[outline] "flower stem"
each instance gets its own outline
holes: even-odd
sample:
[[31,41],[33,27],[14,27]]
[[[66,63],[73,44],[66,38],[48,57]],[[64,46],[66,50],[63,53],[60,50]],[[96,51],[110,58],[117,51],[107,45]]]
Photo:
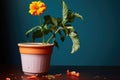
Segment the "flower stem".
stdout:
[[41,34],[43,35],[42,39],[42,43],[44,43],[44,32]]
[[[44,31],[42,31],[42,43],[44,43]],[[40,26],[44,25],[42,23],[42,16],[40,16]],[[43,27],[42,26],[42,28],[43,28]]]
[[40,16],[40,24],[42,27],[42,16]]

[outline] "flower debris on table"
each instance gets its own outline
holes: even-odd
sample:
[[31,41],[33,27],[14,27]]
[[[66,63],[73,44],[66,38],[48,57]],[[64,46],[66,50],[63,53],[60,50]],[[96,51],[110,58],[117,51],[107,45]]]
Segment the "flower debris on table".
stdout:
[[69,69],[65,71],[67,72],[65,74],[59,73],[54,74],[40,75],[21,75],[21,77],[17,75],[17,77],[15,74],[11,74],[14,76],[10,76],[9,78],[9,76],[4,79],[7,80],[60,80],[65,79],[70,80],[68,79],[73,80],[79,80],[80,76],[80,73],[75,71],[70,71]]

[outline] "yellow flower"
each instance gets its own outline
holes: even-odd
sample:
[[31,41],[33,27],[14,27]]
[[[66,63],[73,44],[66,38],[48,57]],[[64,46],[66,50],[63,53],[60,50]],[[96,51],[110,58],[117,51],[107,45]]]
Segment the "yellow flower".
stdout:
[[43,2],[39,1],[34,1],[30,4],[29,9],[30,9],[29,12],[31,15],[39,16],[40,15],[46,10],[46,6]]

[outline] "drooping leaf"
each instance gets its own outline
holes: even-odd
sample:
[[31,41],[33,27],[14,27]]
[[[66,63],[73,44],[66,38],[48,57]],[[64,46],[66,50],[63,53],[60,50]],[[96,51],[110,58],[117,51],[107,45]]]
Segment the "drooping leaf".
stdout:
[[25,33],[26,37],[29,37],[29,34],[36,30],[40,30],[41,28],[41,26],[36,26],[30,29]]
[[48,34],[50,31],[47,27],[47,25],[42,25],[44,26],[36,26],[30,29],[25,33],[27,38],[28,36],[29,38],[29,34],[32,33],[32,37],[33,41],[37,38],[39,38],[43,36],[43,32],[44,34],[44,36]]
[[81,19],[82,20],[83,20],[83,16],[78,13],[74,13],[75,17],[77,17]]
[[80,42],[76,33],[75,32],[71,32],[70,35],[69,35],[73,43],[72,48],[72,49],[71,53],[75,53],[80,47]]
[[80,47],[80,43],[79,38],[73,27],[68,27],[69,31],[70,29],[70,34],[69,35],[71,39],[73,44],[72,45],[72,49],[71,53],[75,53]]
[[76,19],[74,18],[81,18],[79,19],[83,20],[83,18],[79,13],[75,13],[69,10],[68,12],[67,23],[72,22]]

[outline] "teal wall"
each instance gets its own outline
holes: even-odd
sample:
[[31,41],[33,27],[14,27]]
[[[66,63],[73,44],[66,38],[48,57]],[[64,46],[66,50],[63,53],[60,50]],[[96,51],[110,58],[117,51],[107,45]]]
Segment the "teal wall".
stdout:
[[[120,66],[120,7],[119,5],[120,1],[118,0],[69,0],[65,0],[69,7],[71,9],[74,11],[78,11],[84,18],[84,22],[81,21],[76,19],[76,24],[73,24],[78,32],[80,37],[81,47],[79,51],[74,54],[70,54],[71,48],[70,46],[72,45],[70,40],[68,39],[67,38],[63,44],[60,40],[59,43],[60,43],[60,47],[58,50],[55,46],[51,60],[51,65],[72,65],[91,66]],[[6,2],[6,4],[5,11],[3,21],[4,26],[3,30],[5,30],[8,32],[2,32],[5,33],[1,36],[7,36],[2,40],[5,41],[4,39],[7,39],[8,46],[3,48],[7,50],[6,55],[1,56],[3,57],[7,56],[7,59],[5,63],[12,64],[21,64],[20,60],[20,56],[18,50],[17,43],[20,42],[24,42],[26,41],[25,36],[24,34],[26,30],[37,24],[39,24],[39,19],[38,17],[34,17],[28,14],[28,5],[32,0],[14,0]],[[45,13],[43,14],[48,14],[48,13],[54,16],[61,16],[61,5],[61,0],[43,0],[47,5],[47,9]]]

